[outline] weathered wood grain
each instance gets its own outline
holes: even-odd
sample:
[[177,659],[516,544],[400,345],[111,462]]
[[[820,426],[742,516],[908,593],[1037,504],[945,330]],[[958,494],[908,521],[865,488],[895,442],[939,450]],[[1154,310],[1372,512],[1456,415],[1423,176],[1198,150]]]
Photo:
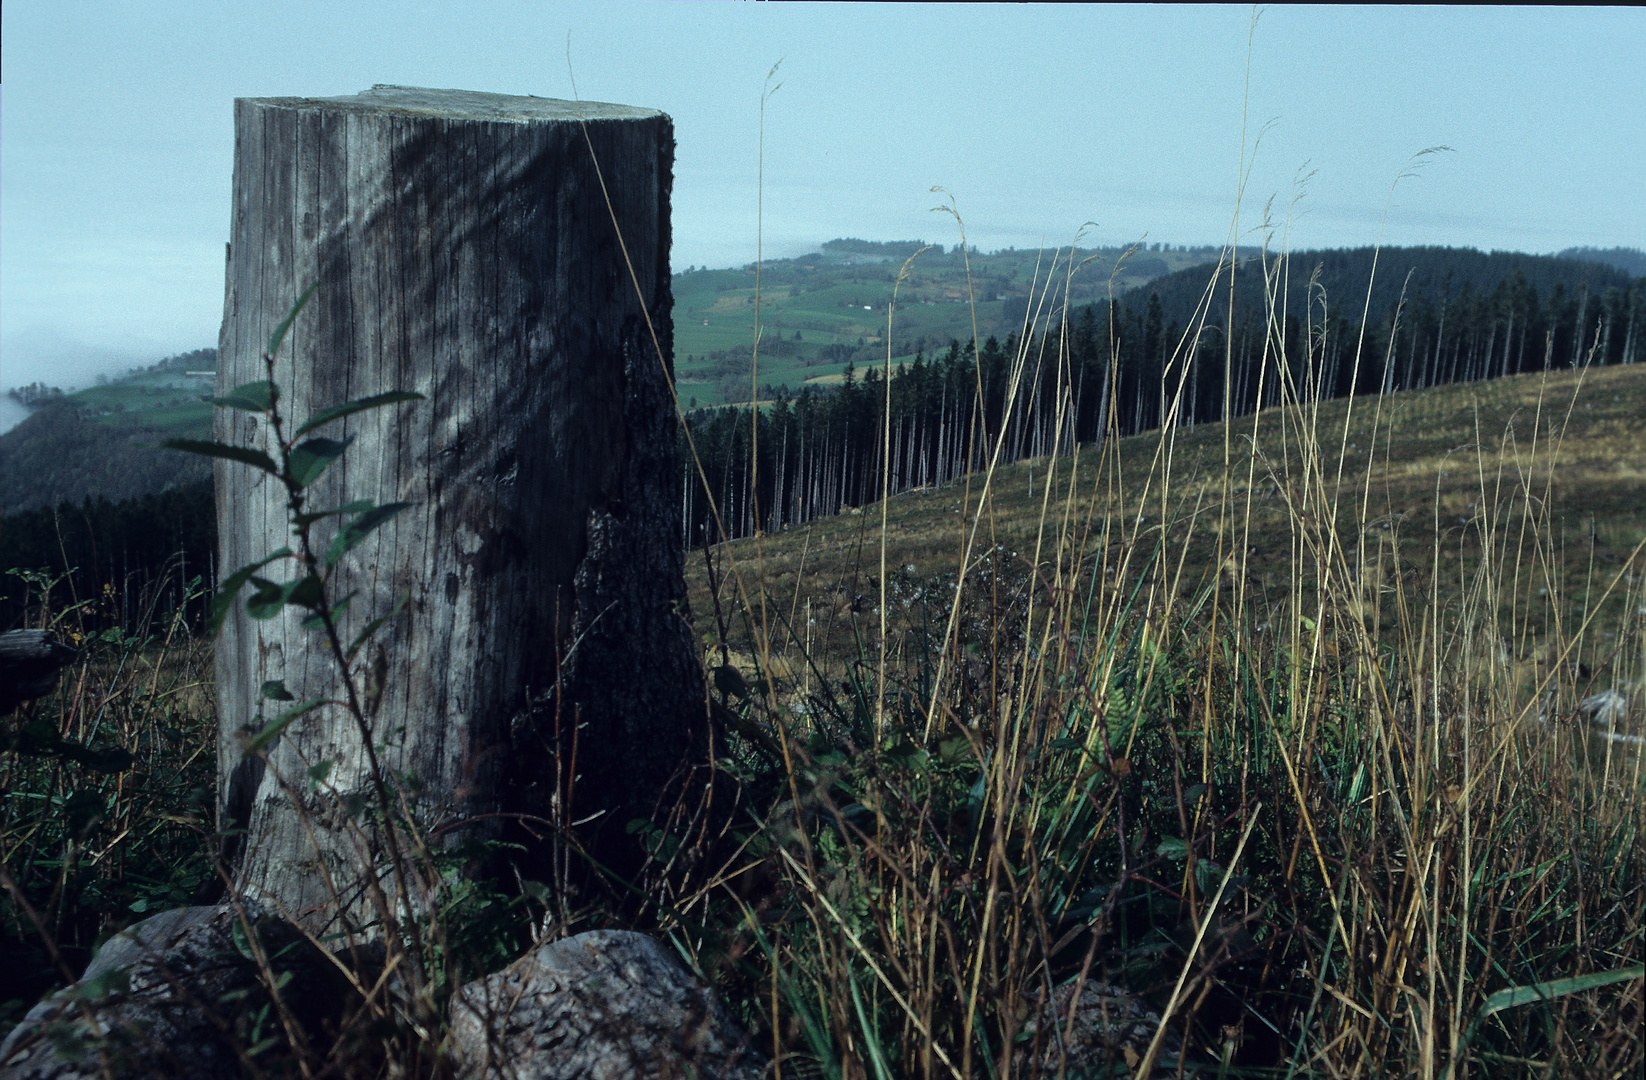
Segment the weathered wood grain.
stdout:
[[[644,805],[681,765],[705,721],[700,677],[684,619],[678,510],[667,491],[675,454],[668,257],[673,135],[667,115],[624,106],[382,86],[352,98],[238,99],[232,228],[218,374],[220,392],[264,376],[261,355],[269,334],[305,286],[319,284],[275,365],[287,415],[300,419],[334,403],[391,390],[418,390],[427,401],[350,416],[318,433],[356,442],[313,491],[313,507],[362,498],[416,503],[345,560],[334,595],[359,590],[344,622],[350,633],[410,591],[410,606],[380,637],[388,682],[372,722],[392,766],[418,777],[426,822],[515,808],[543,812],[552,800],[548,694],[559,684],[563,726],[581,718],[579,804],[588,811]],[[341,696],[335,669],[294,613],[257,623],[237,611],[225,625],[217,650],[220,808],[249,827],[238,861],[242,884],[296,912],[328,904],[320,861],[342,875],[353,857],[344,847],[317,853],[280,782],[304,791],[306,765],[332,758],[340,790],[364,787],[364,757],[341,711],[310,714],[270,756],[269,771],[241,759],[242,731],[258,723],[260,684],[280,678],[298,699]],[[217,463],[221,563],[226,573],[288,542],[282,490],[244,465]],[[217,439],[269,449],[263,422],[221,411]],[[641,309],[591,162],[585,124],[647,302]]]

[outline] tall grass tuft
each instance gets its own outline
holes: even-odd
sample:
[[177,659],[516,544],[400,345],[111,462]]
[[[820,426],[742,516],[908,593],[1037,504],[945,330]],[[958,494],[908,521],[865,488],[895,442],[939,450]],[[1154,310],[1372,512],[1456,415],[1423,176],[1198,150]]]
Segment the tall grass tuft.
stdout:
[[[1125,1075],[1422,1076],[1628,1076],[1642,1068],[1643,774],[1639,720],[1646,654],[1641,535],[1598,561],[1595,528],[1579,543],[1562,496],[1589,372],[1523,377],[1462,411],[1474,428],[1439,432],[1413,410],[1455,408],[1459,394],[1322,403],[1309,364],[1264,373],[1280,384],[1282,407],[1222,424],[1062,449],[1046,459],[867,509],[851,526],[724,544],[711,568],[723,633],[708,637],[730,739],[722,766],[744,794],[729,858],[671,894],[669,929],[738,1001],[773,1053],[779,1075],[832,1077]],[[1287,259],[1268,255],[1271,355],[1285,356]],[[1095,1051],[1084,987],[1147,1021],[1114,1022]],[[1188,379],[1194,332],[1178,345],[1163,389],[1168,407]],[[1059,273],[1054,267],[1039,305],[1043,340],[1057,341]],[[1306,336],[1329,300],[1307,285]],[[1413,437],[1438,437],[1452,445],[1420,461]],[[1061,359],[1028,354],[1014,358],[1017,372]],[[920,499],[953,515],[916,514]]]
[[[182,603],[167,617],[156,617],[157,602],[174,583],[164,580],[128,599],[112,584],[94,597],[65,596],[64,579],[25,571],[12,575],[26,587],[21,603],[27,627],[50,630],[79,647],[75,661],[63,671],[58,691],[14,719],[0,757],[0,863],[7,880],[0,898],[0,1026],[7,1031],[44,992],[84,968],[94,949],[115,931],[147,914],[195,902],[216,889],[210,854],[216,762],[209,643],[191,633]],[[185,586],[189,601],[197,600],[204,587],[197,578]],[[117,617],[135,608],[130,621]]]

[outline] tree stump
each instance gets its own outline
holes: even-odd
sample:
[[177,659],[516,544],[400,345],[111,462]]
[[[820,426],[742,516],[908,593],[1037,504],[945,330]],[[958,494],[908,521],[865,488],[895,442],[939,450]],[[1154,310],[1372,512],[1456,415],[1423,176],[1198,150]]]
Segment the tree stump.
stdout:
[[74,649],[55,640],[48,630],[15,630],[0,634],[0,716],[5,716],[23,703],[49,694],[57,685],[60,669],[75,657]]
[[[351,415],[318,433],[356,441],[311,492],[314,509],[365,498],[416,503],[344,558],[334,596],[358,590],[344,618],[344,638],[409,594],[410,603],[357,662],[383,675],[371,719],[388,767],[415,777],[425,823],[521,810],[544,814],[574,789],[552,776],[554,747],[580,723],[572,815],[644,813],[704,736],[704,692],[684,607],[673,404],[669,208],[673,152],[672,121],[663,113],[618,105],[382,86],[353,97],[237,99],[233,215],[218,369],[218,392],[266,377],[261,357],[270,333],[309,284],[319,285],[275,363],[284,414],[298,421],[332,404],[394,390],[420,391],[427,401]],[[323,873],[346,874],[351,853],[307,829],[296,808],[310,797],[307,769],[332,760],[329,782],[346,795],[369,783],[360,743],[342,714],[309,713],[260,761],[242,758],[244,733],[278,712],[280,703],[258,700],[261,685],[278,678],[298,700],[341,697],[336,667],[293,608],[267,622],[233,611],[216,646],[220,812],[248,830],[234,857],[241,886],[295,914],[337,910]],[[220,562],[226,573],[290,542],[281,486],[245,465],[217,461]],[[251,414],[220,410],[216,439],[270,450],[265,422]],[[608,213],[590,143],[613,207]]]

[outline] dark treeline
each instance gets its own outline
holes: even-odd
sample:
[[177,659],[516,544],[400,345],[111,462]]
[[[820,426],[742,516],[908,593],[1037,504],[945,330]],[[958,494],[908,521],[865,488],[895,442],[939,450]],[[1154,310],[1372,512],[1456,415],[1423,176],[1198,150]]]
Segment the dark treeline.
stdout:
[[[62,627],[93,632],[117,628],[132,635],[163,627],[178,612],[198,626],[208,602],[195,578],[208,587],[213,583],[216,524],[212,482],[195,481],[160,493],[114,502],[104,498],[8,514],[0,523],[0,631],[38,621],[43,599],[48,614],[57,615],[73,608]],[[51,582],[49,598],[41,595],[46,584]]]
[[851,372],[841,388],[764,392],[770,404],[752,416],[748,408],[707,409],[688,416],[688,428],[721,520],[717,526],[686,448],[682,481],[685,541],[693,544],[789,526],[915,487],[944,483],[985,464],[998,444],[1001,464],[1116,435],[1243,416],[1289,397],[1328,398],[1405,390],[1583,364],[1607,365],[1640,361],[1646,326],[1646,280],[1592,261],[1465,249],[1419,248],[1381,251],[1372,289],[1372,250],[1300,253],[1284,263],[1249,258],[1214,278],[1212,266],[1177,272],[1121,300],[1070,309],[1067,319],[1026,320],[1023,333],[949,349],[894,370],[888,394],[881,368]]

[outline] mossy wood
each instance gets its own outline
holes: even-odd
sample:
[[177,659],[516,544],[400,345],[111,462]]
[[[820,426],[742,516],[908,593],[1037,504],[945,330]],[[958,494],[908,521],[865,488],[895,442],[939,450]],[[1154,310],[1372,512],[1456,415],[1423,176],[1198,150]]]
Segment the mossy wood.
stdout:
[[[311,510],[365,498],[416,503],[347,555],[333,584],[335,598],[355,593],[342,623],[343,640],[409,593],[409,603],[357,660],[386,765],[416,778],[426,824],[501,811],[551,812],[554,691],[560,685],[559,730],[582,721],[572,815],[646,809],[687,757],[704,720],[701,680],[679,604],[684,597],[670,368],[669,199],[674,138],[668,116],[637,107],[383,86],[353,97],[237,100],[233,215],[217,391],[267,377],[262,356],[271,332],[309,283],[319,288],[291,331],[274,367],[288,432],[309,417],[345,401],[396,390],[422,392],[427,401],[354,414],[315,432],[354,443],[310,493]],[[285,706],[258,697],[264,683],[279,679],[297,700],[344,697],[334,663],[292,607],[264,622],[235,611],[217,647],[220,809],[248,829],[235,855],[242,884],[299,911],[329,904],[328,888],[292,794],[307,798],[309,767],[335,760],[329,781],[345,794],[369,783],[358,739],[342,714],[309,713],[272,746],[267,765],[242,758],[245,732]],[[244,464],[216,462],[221,567],[233,570],[291,542],[282,487]],[[217,440],[268,450],[270,437],[262,418],[225,409],[216,417]],[[597,156],[646,309],[642,309],[590,155]],[[349,854],[338,847],[319,856],[342,873]]]

